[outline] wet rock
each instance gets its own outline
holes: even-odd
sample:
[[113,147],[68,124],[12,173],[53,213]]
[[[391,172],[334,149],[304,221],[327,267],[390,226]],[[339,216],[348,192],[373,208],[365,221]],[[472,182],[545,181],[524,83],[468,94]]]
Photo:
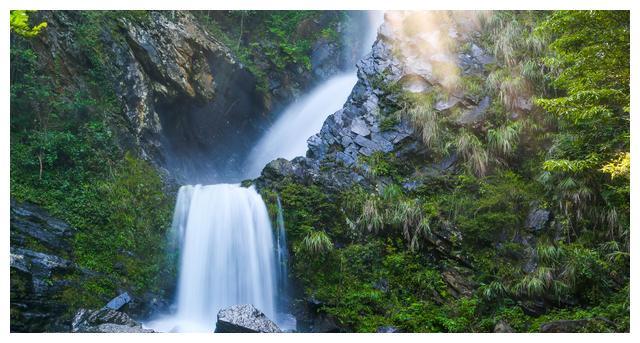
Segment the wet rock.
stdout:
[[68,240],[74,235],[75,229],[71,228],[67,223],[51,216],[41,208],[31,204],[25,203],[19,203],[11,198],[11,239],[15,245],[25,244],[30,240],[35,240],[46,247],[52,250],[68,250],[70,245]]
[[269,163],[265,167],[262,172],[262,177],[268,179],[276,179],[288,176],[294,174],[293,166],[292,162],[282,158],[277,158],[279,159],[274,160]]
[[378,146],[380,151],[387,153],[393,151],[394,147],[393,143],[385,139],[384,135],[378,134],[379,133],[375,133],[373,134],[372,135],[371,140]]
[[336,159],[337,161],[341,161],[346,166],[350,166],[354,164],[355,162],[355,158],[350,155],[343,152],[337,152],[336,155]]
[[151,333],[155,331],[143,328],[141,323],[130,318],[126,313],[113,310],[114,309],[106,308],[95,310],[80,309],[73,318],[71,325],[71,332],[92,333]]
[[476,59],[482,65],[486,64],[495,63],[495,60],[496,61],[494,57],[486,53],[485,51],[475,44],[471,44],[471,54],[475,60]]
[[458,160],[458,155],[454,153],[445,158],[439,163],[436,165],[437,169],[441,171],[445,171],[450,169],[455,165]]
[[371,151],[375,151],[380,150],[380,146],[371,140],[366,138],[362,136],[356,136],[354,140],[355,143],[360,146],[363,147],[370,149]]
[[404,90],[413,93],[422,93],[428,91],[432,88],[431,84],[423,77],[419,75],[413,74],[409,74],[411,75],[406,75],[401,78],[399,82],[403,89]]
[[373,286],[374,289],[384,292],[387,292],[389,289],[389,283],[387,279],[381,279],[377,281]]
[[440,100],[436,102],[435,107],[435,109],[439,111],[443,111],[452,108],[457,105],[460,101],[460,99],[456,97],[452,96],[446,101]]
[[320,135],[314,135],[307,140],[308,148],[309,148],[308,153],[308,157],[318,159],[322,159],[326,154],[328,149],[328,145],[325,140],[324,141]]
[[516,107],[521,110],[528,111],[530,111],[533,107],[533,102],[531,98],[519,97],[516,100]]
[[534,316],[536,317],[542,315],[548,311],[548,307],[544,300],[538,299],[534,299],[530,300],[524,300],[519,302],[520,307],[523,309],[524,313],[530,316]]
[[493,332],[496,333],[513,333],[514,331],[512,327],[506,322],[502,320],[500,320],[495,326]]
[[402,182],[402,186],[405,190],[410,191],[416,190],[417,188],[423,184],[424,183],[418,180],[410,180],[403,183]]
[[460,272],[454,269],[450,269],[445,271],[441,274],[444,280],[448,287],[449,292],[456,298],[465,297],[470,297],[473,293],[474,288],[472,283]]
[[43,295],[49,290],[52,285],[50,278],[54,273],[63,273],[71,270],[74,266],[70,261],[56,256],[25,249],[17,248],[12,248],[10,256],[11,268],[15,268],[32,276],[33,288],[36,295]]
[[215,333],[278,333],[282,332],[280,328],[263,313],[250,304],[246,304],[242,305],[236,305],[220,310],[217,316],[217,319]]
[[316,317],[311,328],[311,332],[318,333],[335,333],[340,332],[340,329],[333,317],[323,314],[319,315],[321,316]]

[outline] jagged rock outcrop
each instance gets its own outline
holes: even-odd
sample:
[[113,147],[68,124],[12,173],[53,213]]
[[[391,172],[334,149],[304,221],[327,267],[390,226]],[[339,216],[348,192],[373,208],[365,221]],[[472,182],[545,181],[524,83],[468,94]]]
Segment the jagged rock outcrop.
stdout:
[[[95,272],[79,267],[73,260],[71,241],[76,230],[67,223],[52,216],[40,207],[11,199],[11,213],[10,286],[11,332],[68,332],[72,321],[67,296],[80,289],[80,283],[95,275]],[[128,292],[124,292],[108,302],[105,308],[113,310],[122,310],[125,306],[130,313],[143,316],[166,306],[162,300],[154,300],[157,295],[145,294],[145,299],[134,299]],[[90,332],[120,332],[113,322],[104,321],[107,325]],[[126,327],[123,332],[137,332],[135,328]],[[102,313],[93,317],[97,319]]]
[[256,91],[256,78],[236,60],[227,47],[202,28],[189,12],[177,11],[170,16],[163,12],[150,12],[148,22],[132,22],[122,18],[126,46],[113,44],[112,49],[117,57],[116,66],[126,71],[117,90],[120,97],[125,100],[125,114],[139,141],[153,160],[157,162],[179,180],[190,180],[197,175],[223,177],[215,171],[236,172],[233,164],[234,156],[249,148],[250,142],[260,133],[260,118],[264,118],[267,111],[261,94]]
[[526,220],[525,224],[525,228],[535,232],[540,231],[548,227],[549,223],[552,218],[551,212],[547,210],[539,208],[533,208],[529,213]]
[[[434,53],[426,56],[430,51],[416,51],[417,47],[433,44],[429,35],[406,36],[392,23],[404,20],[401,13],[399,18],[388,18],[399,14],[387,14],[386,22],[379,29],[378,37],[370,53],[357,64],[358,81],[343,108],[331,115],[326,119],[320,132],[308,139],[308,151],[305,157],[297,158],[289,162],[278,160],[267,165],[257,183],[260,187],[266,185],[275,177],[291,177],[303,183],[319,183],[329,189],[343,189],[357,183],[369,187],[366,175],[368,167],[364,160],[375,152],[392,153],[406,160],[418,156],[422,159],[429,158],[429,153],[422,143],[418,134],[407,118],[402,117],[392,125],[382,125],[382,120],[390,115],[390,104],[397,100],[384,89],[390,85],[398,85],[406,91],[417,93],[429,93],[436,84],[446,88],[448,80],[441,77],[435,70],[438,63],[450,62],[461,75],[483,75],[483,66],[496,61],[474,43],[468,53]],[[441,112],[448,111],[455,107],[460,107],[463,113],[458,124],[472,126],[483,119],[490,103],[488,95],[480,99],[468,94],[458,91],[445,102],[440,101],[434,104],[434,109]],[[460,32],[454,30],[449,32],[450,39],[456,40],[461,44],[473,40],[466,23],[461,23]],[[457,162],[457,156],[453,155],[443,161],[435,161],[434,169],[445,170]]]
[[94,310],[80,309],[73,318],[71,325],[71,332],[88,333],[153,333],[153,330],[143,328],[141,323],[130,318],[126,313],[117,311],[106,307],[99,310]]
[[[451,51],[444,53],[421,51],[422,47],[433,43],[429,35],[405,36],[401,28],[394,26],[403,17],[393,18],[387,13],[385,22],[379,30],[378,37],[370,53],[357,64],[358,80],[342,109],[328,116],[320,132],[308,139],[308,150],[306,156],[291,160],[277,159],[268,164],[255,182],[258,188],[278,189],[280,184],[290,182],[319,186],[324,192],[337,194],[357,184],[370,191],[378,191],[389,181],[382,177],[372,177],[368,163],[370,157],[375,153],[390,154],[403,163],[421,165],[422,169],[400,182],[407,191],[420,187],[424,179],[444,174],[456,169],[461,159],[454,153],[440,160],[433,158],[431,151],[423,144],[421,134],[406,116],[396,116],[398,105],[397,92],[388,91],[392,87],[401,87],[405,92],[429,94],[433,89],[450,87],[448,79],[442,77],[436,69],[449,62],[461,77],[479,77],[485,74],[484,66],[496,61],[473,42],[472,29],[460,24],[459,30],[445,31],[447,36],[460,46],[470,42],[471,49],[467,52]],[[444,270],[442,276],[452,296],[457,297],[470,297],[477,286],[472,280],[472,266],[459,252],[459,245],[462,240],[460,231],[451,225],[433,228],[425,239],[430,254],[454,261],[461,268]],[[448,115],[454,110],[462,115],[456,125],[473,128],[483,120],[492,99],[485,95],[478,96],[455,90],[446,101],[436,101],[432,106],[438,115]],[[311,330],[326,314],[308,309],[301,309],[300,321]]]
[[241,305],[236,305],[223,309],[218,312],[215,332],[218,333],[279,333],[283,331],[270,319],[263,313],[252,305],[248,304]]

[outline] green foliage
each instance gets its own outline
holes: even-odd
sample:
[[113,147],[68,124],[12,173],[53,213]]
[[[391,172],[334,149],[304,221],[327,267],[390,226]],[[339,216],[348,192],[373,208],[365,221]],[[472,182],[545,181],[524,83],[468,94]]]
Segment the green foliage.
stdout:
[[99,23],[116,23],[108,18],[115,14],[111,12],[80,12],[81,21],[71,29],[78,38],[76,42],[91,65],[82,77],[86,78],[85,87],[78,89],[63,80],[50,78],[51,70],[44,68],[59,68],[60,61],[54,60],[54,66],[43,65],[27,41],[19,37],[11,45],[11,157],[10,184],[11,196],[19,200],[32,202],[48,210],[52,215],[68,222],[77,229],[68,258],[89,271],[88,275],[60,275],[70,286],[64,289],[60,296],[69,307],[70,313],[79,307],[98,307],[124,288],[135,294],[163,289],[172,278],[173,269],[164,256],[165,233],[170,221],[172,201],[163,191],[163,184],[156,170],[146,162],[119,148],[116,135],[120,106],[114,95],[110,72],[107,68],[109,55],[100,40],[100,30],[113,28]]
[[381,121],[379,126],[381,131],[387,131],[391,130],[399,123],[398,119],[392,116],[385,118]]
[[330,251],[333,249],[333,245],[330,239],[325,232],[321,231],[314,230],[310,230],[309,232],[302,241],[299,251],[305,253],[313,255],[320,255]]
[[[199,11],[195,12],[196,17],[210,33],[225,44],[251,73],[256,76],[258,90],[266,93],[268,89],[268,82],[267,73],[273,71],[279,73],[299,67],[307,71],[311,69],[310,57],[312,44],[319,39],[323,39],[340,44],[341,37],[336,30],[337,23],[348,23],[342,11],[290,11]],[[318,22],[322,22],[322,27],[318,27]]]
[[369,156],[368,157],[364,156],[359,159],[359,162],[366,164],[368,174],[373,177],[397,177],[399,172],[399,168],[398,163],[392,154],[386,154],[380,151],[376,151]]
[[495,129],[489,129],[487,133],[489,149],[497,154],[508,156],[515,152],[522,126],[517,123],[513,123],[508,125],[502,126]]
[[[409,160],[378,152],[360,160],[371,186],[337,190],[280,179],[271,189],[260,189],[274,218],[276,196],[280,195],[291,255],[292,271],[305,297],[315,297],[323,303],[322,311],[335,318],[345,331],[372,332],[388,324],[410,332],[465,332],[490,331],[502,319],[518,331],[538,331],[542,323],[563,319],[592,319],[585,331],[629,331],[629,169],[629,13],[600,11],[520,12],[495,12],[482,23],[486,33],[477,42],[493,51],[498,63],[486,67],[485,77],[461,77],[460,90],[477,99],[489,94],[493,100],[482,123],[460,124],[461,105],[440,112],[433,109],[439,101],[446,101],[452,94],[437,87],[427,94],[405,94],[398,83],[387,84],[383,74],[370,82],[380,93],[380,130],[390,130],[402,116],[410,120],[429,152]],[[108,69],[110,53],[101,40],[106,31],[119,41],[117,18],[145,21],[145,12],[80,12],[72,31],[86,65],[82,67],[85,87],[77,89],[46,71],[28,40],[18,34],[11,39],[11,196],[38,204],[78,229],[69,258],[96,274],[56,276],[80,286],[63,290],[61,297],[70,309],[99,306],[123,287],[134,292],[160,289],[175,271],[162,250],[173,204],[154,168],[116,144],[120,105],[113,93],[113,76],[120,72]],[[266,90],[266,73],[309,68],[310,44],[318,39],[338,40],[333,22],[320,29],[315,26],[321,11],[229,11],[217,16],[203,10],[196,15],[209,32],[222,41],[258,79],[258,87]],[[551,227],[540,232],[527,232],[523,225],[532,206],[553,209]],[[470,266],[464,278],[473,285],[471,294],[454,292],[449,273]],[[437,172],[431,164],[455,153],[466,167]],[[522,310],[530,303],[543,303],[549,311],[536,318]],[[12,276],[12,291],[23,292],[25,284]],[[522,112],[520,105],[537,96],[533,110]],[[523,263],[536,261],[532,271],[524,272]],[[60,67],[60,61],[53,61],[52,71]],[[43,249],[34,242],[27,242],[32,248]],[[409,180],[418,186],[403,187]]]
[[29,23],[29,16],[28,12],[34,12],[36,11],[16,10],[10,10],[10,30],[15,33],[23,37],[27,37],[28,38],[33,37],[39,34],[41,30],[47,27],[47,23],[44,21],[32,27]]
[[453,144],[458,152],[468,163],[472,171],[479,176],[483,176],[486,174],[488,165],[488,154],[482,143],[475,134],[463,128],[458,135],[456,140]]
[[[629,195],[628,12],[497,12],[482,24],[488,33],[479,38],[482,45],[492,49],[499,63],[485,67],[486,78],[461,77],[461,89],[477,99],[488,94],[493,100],[483,120],[472,125],[460,124],[460,106],[442,111],[435,110],[435,105],[452,95],[437,87],[425,94],[405,94],[395,83],[387,84],[382,74],[371,83],[384,94],[381,104],[381,128],[391,127],[402,116],[410,121],[429,152],[415,161],[396,160],[392,154],[378,153],[362,159],[373,189],[359,187],[333,191],[338,194],[324,197],[335,204],[307,215],[308,198],[288,211],[316,217],[301,228],[286,228],[294,234],[292,245],[298,245],[321,228],[335,248],[314,258],[297,259],[294,267],[306,294],[322,300],[324,312],[334,317],[347,331],[370,332],[383,325],[393,325],[410,332],[490,332],[501,319],[518,331],[538,331],[543,322],[565,319],[591,319],[584,331],[624,331],[629,329],[629,266],[628,233]],[[454,297],[443,271],[460,264],[473,266],[470,278],[475,285],[471,296]],[[536,232],[525,230],[525,221],[532,207],[552,209],[553,217],[548,229]],[[438,172],[429,169],[430,164],[456,152],[467,168]],[[529,305],[542,303],[548,312],[538,317],[528,314]],[[522,110],[536,96],[532,110]],[[417,180],[415,188],[399,186]],[[333,216],[339,221],[316,220]],[[584,79],[593,73],[596,82]],[[607,80],[606,67],[613,73]]]
[[307,39],[295,39],[293,35],[299,24],[315,16],[315,12],[305,11],[283,11],[281,12],[274,12],[267,20],[266,24],[271,37],[276,43],[277,49],[267,49],[265,53],[279,69],[284,69],[289,63],[302,65],[308,70],[312,69],[309,55],[311,47],[311,40]]
[[559,129],[543,167],[546,171],[540,179],[548,188],[560,209],[564,212],[574,233],[585,230],[593,230],[602,236],[628,243],[629,226],[628,217],[629,206],[628,179],[615,179],[603,173],[605,167],[619,160],[621,155],[628,154],[630,144],[629,81],[629,45],[629,11],[556,11],[538,27],[539,34],[550,37],[551,52],[544,62],[554,75],[550,85],[558,90],[557,96],[538,99],[536,103],[555,117],[559,124]]

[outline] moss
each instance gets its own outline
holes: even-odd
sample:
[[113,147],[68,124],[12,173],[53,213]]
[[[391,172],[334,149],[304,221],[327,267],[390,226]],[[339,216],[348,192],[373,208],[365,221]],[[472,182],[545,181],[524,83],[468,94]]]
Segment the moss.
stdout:
[[392,130],[399,122],[399,121],[396,117],[390,116],[388,117],[383,119],[380,123],[379,127],[382,132]]

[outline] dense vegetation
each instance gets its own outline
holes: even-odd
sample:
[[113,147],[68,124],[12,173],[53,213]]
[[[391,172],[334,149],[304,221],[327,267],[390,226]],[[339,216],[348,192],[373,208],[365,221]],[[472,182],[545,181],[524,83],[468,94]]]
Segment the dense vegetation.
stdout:
[[272,71],[282,73],[287,70],[311,71],[311,61],[310,56],[313,42],[321,38],[342,45],[341,36],[335,31],[338,23],[348,23],[346,14],[342,11],[255,11],[248,11],[201,11],[195,12],[196,17],[213,35],[233,51],[235,56],[257,77],[259,90],[266,92],[269,86],[267,74]]
[[[629,12],[603,11],[495,12],[482,22],[484,34],[477,41],[496,57],[485,78],[463,76],[457,89],[473,95],[490,94],[492,101],[485,121],[473,128],[456,125],[456,111],[440,117],[432,108],[436,101],[447,99],[450,90],[438,87],[426,95],[406,94],[396,85],[379,85],[385,96],[381,129],[395,125],[402,116],[411,120],[430,156],[401,161],[392,154],[376,153],[360,162],[374,188],[355,187],[329,193],[319,185],[302,185],[288,179],[261,191],[273,214],[277,194],[281,198],[292,255],[292,275],[301,291],[301,299],[315,299],[344,331],[370,332],[389,325],[408,332],[489,332],[502,320],[518,331],[539,331],[542,323],[560,319],[591,319],[583,331],[629,331],[630,133]],[[116,16],[145,21],[146,12],[80,12],[72,30],[84,62],[78,82],[53,77],[55,71],[63,69],[64,60],[43,61],[33,40],[47,25],[29,22],[28,11],[11,11],[11,65],[11,198],[38,204],[77,229],[69,258],[92,273],[66,276],[75,284],[60,296],[73,312],[80,306],[98,307],[123,289],[138,294],[168,290],[175,270],[164,249],[173,205],[173,190],[168,190],[157,170],[141,157],[135,145],[122,141],[125,128],[120,100],[113,94],[114,71],[108,69],[109,51],[100,37],[102,30],[110,30],[118,40]],[[207,30],[223,42],[258,79],[262,92],[268,89],[266,72],[310,68],[310,44],[319,37],[338,41],[334,24],[317,31],[314,21],[327,14],[330,24],[342,20],[344,13],[235,11],[223,15],[202,11],[194,14]],[[553,214],[552,224],[542,232],[530,233],[523,227],[532,208],[547,209]],[[460,156],[461,168],[426,174],[424,167],[453,153]],[[532,109],[525,115],[518,112],[521,100],[533,99]]]
[[[61,295],[68,306],[70,316],[79,306],[98,307],[124,289],[134,293],[157,292],[170,286],[163,283],[172,278],[171,264],[166,263],[164,245],[173,205],[172,198],[163,192],[164,186],[157,171],[147,162],[138,158],[136,151],[122,147],[115,133],[122,128],[120,105],[114,94],[105,61],[105,47],[99,39],[98,25],[109,25],[111,13],[83,12],[83,23],[75,28],[79,45],[91,65],[83,76],[85,87],[80,88],[53,77],[42,69],[42,63],[32,46],[31,35],[12,35],[11,56],[11,197],[40,205],[53,215],[67,221],[77,230],[69,257],[81,267],[91,271],[90,276],[74,275],[65,276],[75,284]],[[62,68],[60,60],[53,68]]]
[[[471,94],[491,94],[494,100],[482,125],[471,129],[454,124],[459,113],[440,116],[432,108],[437,100],[447,99],[446,89],[436,89],[426,95],[405,94],[395,85],[381,85],[389,103],[382,122],[392,126],[399,116],[409,117],[436,161],[456,151],[467,168],[439,174],[416,176],[426,162],[400,161],[392,155],[378,153],[362,160],[376,189],[366,190],[358,187],[333,194],[324,193],[320,185],[307,187],[286,179],[274,187],[282,199],[289,236],[293,246],[293,272],[307,297],[317,300],[344,330],[371,332],[383,326],[394,326],[408,332],[433,332],[490,331],[502,320],[518,331],[538,331],[542,323],[560,319],[588,319],[581,331],[629,331],[629,12],[563,11],[555,12],[498,12],[483,21],[483,41],[498,59],[485,79],[463,78],[459,86]],[[547,208],[553,213],[553,225],[542,233],[530,234],[523,228],[531,208]],[[514,115],[520,98],[535,98],[535,105],[527,115]],[[521,263],[532,263],[527,271]],[[273,197],[265,191],[267,201]]]

